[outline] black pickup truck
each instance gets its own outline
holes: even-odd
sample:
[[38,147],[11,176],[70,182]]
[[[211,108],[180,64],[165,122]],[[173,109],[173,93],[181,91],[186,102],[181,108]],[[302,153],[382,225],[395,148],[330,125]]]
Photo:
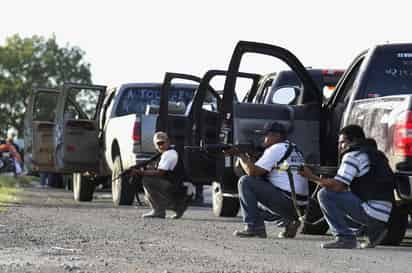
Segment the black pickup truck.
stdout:
[[[365,129],[367,136],[375,138],[379,147],[388,157],[392,167],[398,176],[396,196],[397,200],[392,213],[389,225],[389,233],[385,241],[389,244],[399,244],[403,238],[406,230],[408,217],[412,202],[411,188],[412,168],[412,44],[388,44],[376,46],[360,54],[347,69],[338,83],[332,96],[325,104],[322,92],[307,70],[293,54],[286,49],[272,45],[253,42],[240,41],[235,48],[229,65],[223,94],[222,103],[215,126],[221,144],[231,144],[255,143],[261,140],[259,133],[267,122],[276,120],[287,125],[289,129],[289,138],[302,149],[307,163],[329,166],[337,166],[338,162],[337,145],[339,129],[348,124],[359,124]],[[260,54],[273,57],[285,63],[297,76],[299,80],[298,85],[284,86],[275,92],[291,93],[293,104],[266,104],[247,102],[237,102],[233,100],[236,84],[236,78],[243,56],[251,54]],[[210,160],[216,160],[216,169],[209,172],[215,172],[213,194],[220,197],[219,204],[222,208],[213,211],[220,216],[236,216],[238,211],[237,197],[237,181],[240,175],[235,164],[236,157],[222,156]],[[213,143],[206,136],[201,143]]]

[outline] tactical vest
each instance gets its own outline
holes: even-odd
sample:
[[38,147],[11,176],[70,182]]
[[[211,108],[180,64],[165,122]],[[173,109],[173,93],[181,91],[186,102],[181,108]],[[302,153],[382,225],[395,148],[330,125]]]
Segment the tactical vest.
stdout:
[[[165,179],[169,181],[175,186],[181,187],[184,177],[184,171],[183,160],[182,160],[180,155],[178,153],[178,160],[176,165],[174,169],[166,171]],[[174,150],[173,148],[169,148],[168,150]]]
[[394,200],[395,176],[389,165],[388,160],[382,152],[372,147],[364,145],[359,145],[357,146],[353,146],[342,154],[343,155],[350,152],[357,151],[360,153],[365,153],[368,155],[370,168],[366,174],[360,177],[355,177],[350,185],[350,190],[363,201],[374,200],[393,202]]

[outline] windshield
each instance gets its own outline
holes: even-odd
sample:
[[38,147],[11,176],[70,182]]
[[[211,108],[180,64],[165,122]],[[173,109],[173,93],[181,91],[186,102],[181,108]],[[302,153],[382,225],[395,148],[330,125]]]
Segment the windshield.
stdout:
[[[158,87],[134,87],[128,88],[124,91],[119,103],[116,113],[118,116],[127,115],[133,113],[140,114],[145,113],[148,105],[156,106],[158,107],[160,103],[160,86]],[[169,95],[169,103],[178,103],[181,105],[187,106],[192,99],[195,90],[195,86],[191,87],[171,87]]]
[[392,95],[409,94],[412,92],[412,51],[408,51],[408,52],[393,48],[394,49],[387,49],[376,53],[376,57],[372,61],[369,69],[368,80],[366,84],[364,97],[376,97]]

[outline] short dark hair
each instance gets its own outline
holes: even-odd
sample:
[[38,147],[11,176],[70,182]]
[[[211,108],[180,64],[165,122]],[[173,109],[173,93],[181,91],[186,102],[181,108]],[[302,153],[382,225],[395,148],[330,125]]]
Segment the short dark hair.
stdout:
[[375,139],[371,138],[366,138],[365,140],[364,138],[363,144],[369,147],[376,149],[378,149],[377,143]]
[[345,135],[348,139],[348,140],[352,142],[356,140],[363,140],[365,139],[365,135],[363,129],[363,128],[358,125],[354,125],[354,124],[352,125],[348,125],[341,129],[339,133],[341,135]]

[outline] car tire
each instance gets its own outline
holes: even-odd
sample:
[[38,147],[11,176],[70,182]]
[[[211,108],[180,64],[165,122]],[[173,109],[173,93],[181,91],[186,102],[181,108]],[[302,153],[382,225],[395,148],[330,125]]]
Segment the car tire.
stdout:
[[116,155],[113,165],[112,178],[112,195],[113,205],[116,207],[120,205],[132,205],[134,200],[137,188],[132,178],[125,176],[119,176],[123,171],[123,167],[120,155]]
[[385,238],[382,242],[382,245],[389,245],[398,246],[404,238],[408,225],[408,210],[403,206],[398,205],[394,204],[391,213],[390,218],[387,225],[388,229],[388,232]]
[[74,173],[73,176],[73,188],[74,200],[79,201],[85,202],[92,201],[95,187],[95,184],[93,180],[86,176],[84,176],[79,173]]
[[212,202],[213,212],[215,216],[222,217],[236,217],[238,213],[240,207],[239,200],[238,198],[224,196],[224,195],[222,191],[221,184],[217,182],[213,182],[212,185]]

